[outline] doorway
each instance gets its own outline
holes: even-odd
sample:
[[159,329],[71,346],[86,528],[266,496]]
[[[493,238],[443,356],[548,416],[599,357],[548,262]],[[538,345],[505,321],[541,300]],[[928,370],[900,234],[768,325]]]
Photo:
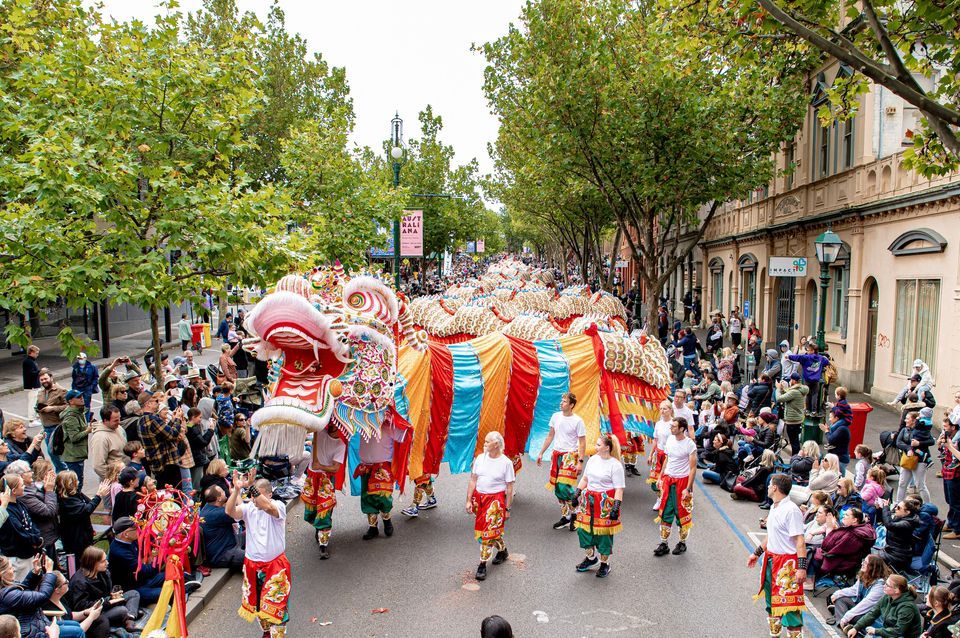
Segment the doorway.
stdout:
[[794,331],[794,322],[795,300],[794,296],[796,279],[789,277],[778,277],[777,284],[776,309],[776,341],[778,345],[781,341],[786,340],[792,344],[792,338]]
[[864,388],[865,393],[871,392],[875,377],[875,370],[877,351],[879,293],[876,281],[871,278],[868,283],[867,304],[867,312],[866,349]]

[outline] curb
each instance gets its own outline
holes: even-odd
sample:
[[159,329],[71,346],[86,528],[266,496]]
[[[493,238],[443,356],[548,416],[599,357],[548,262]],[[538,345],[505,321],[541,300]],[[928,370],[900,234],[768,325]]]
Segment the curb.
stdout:
[[[235,574],[226,568],[213,568],[210,575],[203,579],[200,589],[193,593],[187,598],[186,613],[186,621],[188,625],[197,618],[206,606]],[[287,501],[286,508],[288,513],[300,501],[299,497]],[[239,575],[240,571],[235,573]]]

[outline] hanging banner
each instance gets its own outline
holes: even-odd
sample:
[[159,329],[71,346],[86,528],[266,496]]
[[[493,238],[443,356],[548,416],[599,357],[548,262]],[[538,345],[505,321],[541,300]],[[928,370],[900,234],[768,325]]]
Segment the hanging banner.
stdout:
[[423,210],[407,210],[402,218],[400,230],[400,249],[402,257],[423,257]]
[[478,239],[476,242],[476,251],[477,253],[481,253],[485,252],[485,240],[483,239]]

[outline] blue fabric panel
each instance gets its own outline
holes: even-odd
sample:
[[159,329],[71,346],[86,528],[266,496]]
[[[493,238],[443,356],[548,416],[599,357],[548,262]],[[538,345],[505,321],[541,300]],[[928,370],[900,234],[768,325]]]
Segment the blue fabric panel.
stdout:
[[560,410],[560,403],[563,394],[569,391],[569,366],[561,351],[558,340],[542,340],[533,342],[538,358],[540,374],[540,384],[534,409],[534,415],[526,450],[528,452],[538,453],[549,431],[549,422],[552,415]]
[[452,406],[444,457],[444,461],[449,463],[450,472],[454,474],[469,471],[473,460],[476,447],[483,393],[483,381],[479,359],[469,343],[448,345],[452,356],[454,385]]
[[350,484],[350,494],[353,496],[361,496],[361,482],[359,477],[354,477],[355,470],[360,464],[359,450],[361,438],[361,434],[357,431],[351,438],[347,447],[348,451],[348,465],[346,478]]
[[407,383],[402,374],[398,373],[397,376],[395,388],[395,409],[405,420],[410,421],[409,412],[409,401],[405,393]]

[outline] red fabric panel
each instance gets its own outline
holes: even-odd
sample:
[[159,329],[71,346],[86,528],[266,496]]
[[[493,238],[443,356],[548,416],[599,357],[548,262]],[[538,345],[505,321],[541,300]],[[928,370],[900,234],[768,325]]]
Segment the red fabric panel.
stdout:
[[392,402],[389,409],[389,416],[388,420],[392,420],[394,426],[407,431],[403,441],[395,444],[391,470],[393,477],[399,488],[399,492],[403,495],[407,476],[407,470],[413,434],[412,425],[397,412]]
[[453,398],[453,368],[452,355],[446,345],[430,341],[431,388],[430,422],[428,438],[425,448],[423,467],[424,474],[438,474],[447,438]]
[[504,433],[505,445],[505,454],[510,457],[523,453],[532,423],[540,380],[539,362],[532,342],[507,335],[510,344],[512,355],[511,373],[506,405]]
[[601,372],[601,391],[606,401],[612,434],[617,437],[620,443],[625,443],[627,439],[626,433],[624,429],[622,416],[614,389],[614,385],[608,372],[604,367],[605,352],[602,340],[599,335],[596,324],[591,324],[585,331],[586,335],[590,336],[597,362]]
[[447,336],[428,335],[428,341],[431,343],[437,343],[446,345],[462,343],[469,341],[475,338],[475,336],[462,333],[458,333],[458,334]]

